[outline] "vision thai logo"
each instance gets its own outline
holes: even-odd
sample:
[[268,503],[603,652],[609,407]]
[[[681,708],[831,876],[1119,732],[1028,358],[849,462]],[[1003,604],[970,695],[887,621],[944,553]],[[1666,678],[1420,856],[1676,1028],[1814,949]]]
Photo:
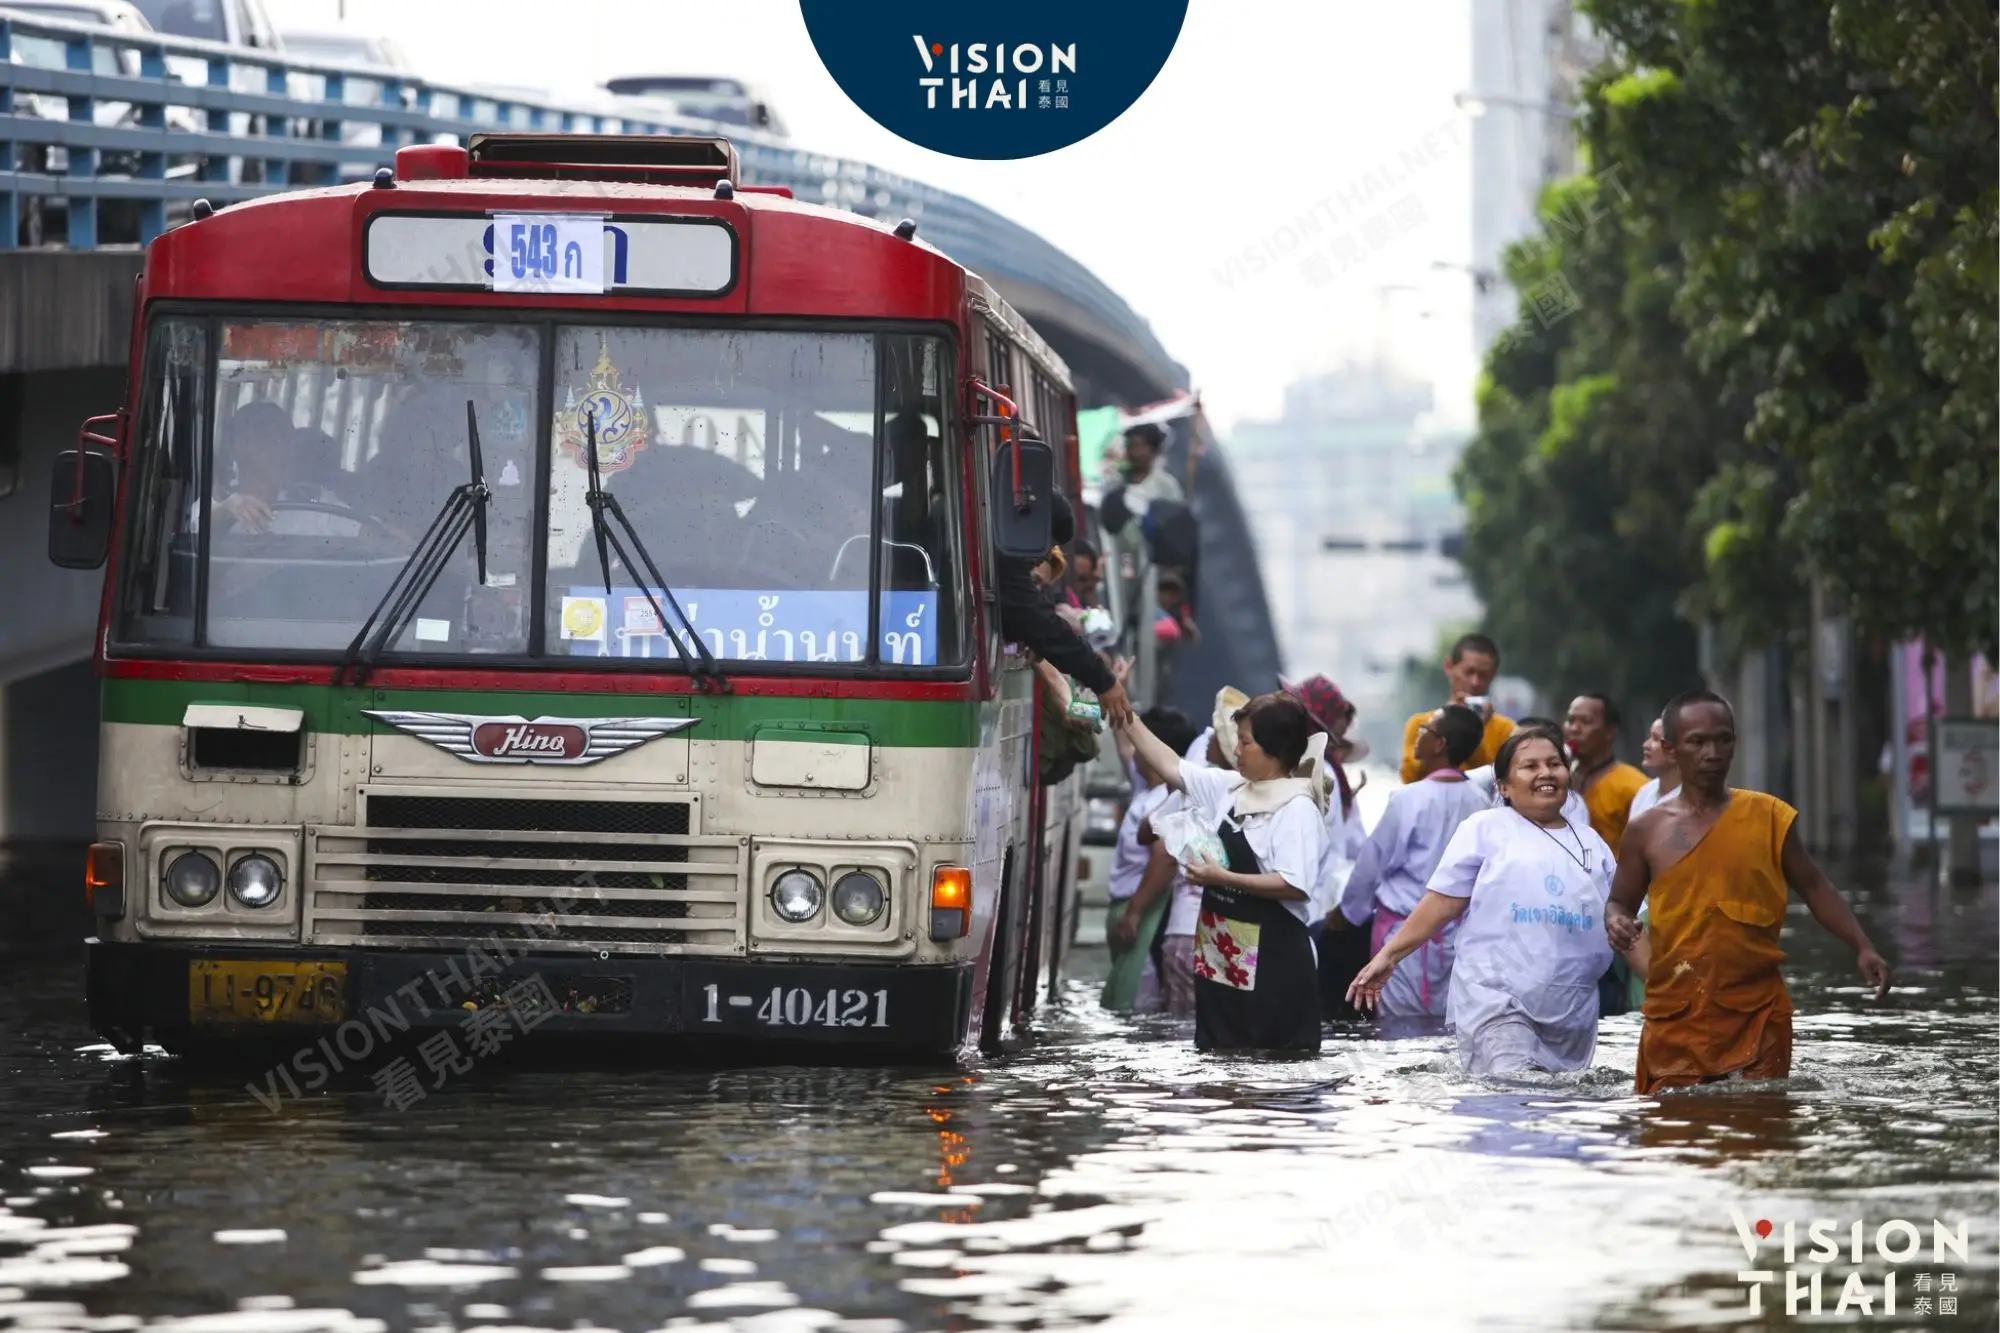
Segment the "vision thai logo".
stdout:
[[[1971,1264],[1970,1223],[1927,1219],[1929,1246],[1925,1246],[1926,1231],[1911,1219],[1813,1218],[1804,1223],[1747,1217],[1740,1209],[1730,1209],[1730,1221],[1748,1267],[1735,1275],[1749,1292],[1744,1314],[1762,1315],[1764,1287],[1781,1285],[1786,1315],[1829,1315],[1843,1319],[1922,1319],[1932,1314],[1957,1315],[1958,1272],[1945,1264]],[[1864,1275],[1864,1267],[1881,1272],[1879,1282]]]
[[800,0],[808,32],[828,72],[860,109],[897,136],[939,152],[972,159],[1017,159],[1048,153],[1090,137],[1131,107],[1158,75],[1177,41],[1187,10],[1186,0],[1161,0],[1142,6],[1097,6],[1023,0],[984,13],[939,0],[889,0],[860,7],[846,0]]

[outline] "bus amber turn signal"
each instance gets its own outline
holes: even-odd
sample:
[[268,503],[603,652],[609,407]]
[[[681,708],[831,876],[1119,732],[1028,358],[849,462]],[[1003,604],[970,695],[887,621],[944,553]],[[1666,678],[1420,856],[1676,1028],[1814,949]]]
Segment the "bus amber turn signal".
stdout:
[[931,896],[930,935],[936,941],[962,938],[970,933],[971,915],[971,875],[968,868],[946,865],[934,869]]
[[124,916],[124,849],[122,841],[92,843],[87,852],[85,878],[87,905],[94,916],[118,918]]

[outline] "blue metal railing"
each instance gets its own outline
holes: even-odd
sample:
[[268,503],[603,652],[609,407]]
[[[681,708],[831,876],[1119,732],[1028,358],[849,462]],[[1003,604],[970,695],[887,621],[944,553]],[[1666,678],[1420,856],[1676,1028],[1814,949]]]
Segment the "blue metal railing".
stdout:
[[1031,231],[977,203],[864,163],[808,151],[741,127],[708,124],[615,98],[584,104],[440,84],[191,39],[127,33],[7,14],[0,8],[0,247],[40,243],[59,213],[69,249],[145,243],[183,216],[197,197],[223,204],[270,193],[365,178],[408,143],[459,142],[477,131],[724,134],[736,142],[746,183],[787,186],[798,199],[877,216],[918,218],[923,238],[980,274],[1055,290],[1121,337],[1171,383],[1175,366],[1148,326],[1089,270]]

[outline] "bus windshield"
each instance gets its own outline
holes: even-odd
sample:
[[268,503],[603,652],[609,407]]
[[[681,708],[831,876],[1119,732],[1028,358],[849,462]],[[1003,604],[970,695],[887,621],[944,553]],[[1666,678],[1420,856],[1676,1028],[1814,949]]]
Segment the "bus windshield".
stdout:
[[[466,539],[384,655],[542,657],[611,668],[641,659],[678,670],[690,629],[720,661],[930,667],[965,662],[968,613],[957,457],[945,444],[949,345],[936,337],[862,332],[364,320],[171,318],[153,321],[134,449],[128,525],[112,640],[133,646],[339,657],[456,487],[471,482],[468,411],[479,432],[489,499],[487,580],[482,585]],[[584,450],[595,437],[600,474],[687,615],[688,625],[661,624],[644,560],[601,559],[593,531]]]

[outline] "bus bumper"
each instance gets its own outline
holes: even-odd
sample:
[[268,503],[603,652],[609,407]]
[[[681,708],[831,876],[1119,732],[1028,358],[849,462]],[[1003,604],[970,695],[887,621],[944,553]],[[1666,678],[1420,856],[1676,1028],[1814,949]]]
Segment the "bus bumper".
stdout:
[[482,1028],[502,1028],[504,1040],[545,1035],[723,1038],[884,1047],[939,1053],[955,1052],[966,1039],[972,1010],[972,963],[923,966],[666,957],[524,956],[502,960],[488,954],[362,949],[274,949],[219,943],[118,943],[87,941],[87,989],[90,1026],[122,1049],[135,1051],[148,1039],[169,1049],[274,1039],[312,1043],[329,1036],[342,1048],[459,1028],[475,1048]]

